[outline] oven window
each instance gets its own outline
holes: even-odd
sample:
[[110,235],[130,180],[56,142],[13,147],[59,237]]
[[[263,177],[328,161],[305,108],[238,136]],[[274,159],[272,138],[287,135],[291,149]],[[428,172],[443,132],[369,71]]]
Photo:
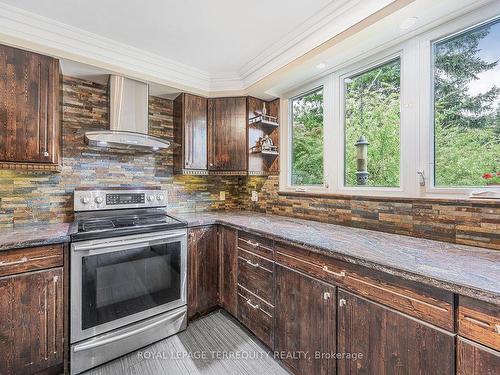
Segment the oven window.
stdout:
[[162,244],[83,257],[82,262],[82,329],[86,329],[177,300],[181,298],[181,283],[180,266],[181,242],[173,242],[172,243]]

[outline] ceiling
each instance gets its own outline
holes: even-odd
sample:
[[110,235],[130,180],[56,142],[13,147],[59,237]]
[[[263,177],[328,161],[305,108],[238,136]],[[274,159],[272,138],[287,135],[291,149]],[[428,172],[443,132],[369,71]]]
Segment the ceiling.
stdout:
[[334,0],[297,1],[281,0],[254,0],[250,1],[216,0],[205,1],[195,0],[149,0],[145,1],[99,0],[3,0],[3,2],[96,34],[179,62],[213,74],[240,71],[246,63],[297,28],[305,21]]
[[293,60],[391,3],[405,0],[325,0],[305,1],[271,0],[238,1],[230,0],[186,0],[182,1],[164,0],[130,1],[118,0],[0,0],[0,42],[29,47],[40,52],[141,79],[210,95],[211,92],[243,90]]

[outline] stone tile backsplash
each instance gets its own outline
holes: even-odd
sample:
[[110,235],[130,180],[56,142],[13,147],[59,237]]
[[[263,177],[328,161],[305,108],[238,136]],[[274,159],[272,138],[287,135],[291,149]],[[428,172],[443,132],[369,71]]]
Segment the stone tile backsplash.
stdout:
[[[63,80],[62,116],[63,126],[63,163],[61,173],[0,170],[0,228],[37,222],[70,222],[73,218],[72,192],[76,186],[126,186],[159,185],[168,191],[169,212],[183,212],[219,209],[245,209],[412,236],[429,238],[496,249],[500,249],[500,204],[450,200],[365,198],[361,197],[322,197],[279,194],[278,176],[264,177],[212,176],[179,176],[173,174],[172,148],[157,154],[141,154],[124,151],[106,151],[89,148],[84,142],[84,131],[108,128],[108,101],[107,86],[65,76]],[[173,141],[173,101],[150,96],[149,121],[151,134]],[[252,189],[259,192],[259,201],[253,204],[250,199]],[[223,189],[226,193],[226,201],[220,201],[218,193]]]

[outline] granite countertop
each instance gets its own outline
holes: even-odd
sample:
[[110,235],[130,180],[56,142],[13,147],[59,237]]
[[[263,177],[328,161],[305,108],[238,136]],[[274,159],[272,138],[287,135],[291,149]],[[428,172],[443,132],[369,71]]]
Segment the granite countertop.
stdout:
[[62,243],[70,242],[69,233],[73,225],[69,223],[58,223],[56,224],[45,224],[31,225],[15,226],[12,228],[4,228],[0,229],[0,251],[19,248],[39,246]]
[[420,282],[446,290],[500,305],[500,251],[380,232],[306,220],[247,211],[214,212],[177,214],[177,217],[187,222],[189,227],[213,224],[222,224],[277,240],[294,243],[339,259],[382,271],[411,280]]

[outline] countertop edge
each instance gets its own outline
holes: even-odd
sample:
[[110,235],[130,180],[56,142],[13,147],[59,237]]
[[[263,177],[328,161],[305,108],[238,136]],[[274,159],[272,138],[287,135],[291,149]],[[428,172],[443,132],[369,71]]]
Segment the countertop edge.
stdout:
[[497,305],[500,305],[500,294],[490,291],[475,288],[469,285],[465,285],[415,272],[380,263],[375,262],[358,257],[350,255],[343,254],[333,249],[327,249],[309,244],[288,239],[275,234],[260,230],[245,227],[235,224],[228,220],[223,218],[214,218],[201,221],[192,222],[188,222],[188,228],[212,225],[222,225],[254,234],[277,241],[301,247],[308,250],[340,260],[369,268],[374,270],[383,272],[412,281],[419,282],[434,287],[454,293]]

